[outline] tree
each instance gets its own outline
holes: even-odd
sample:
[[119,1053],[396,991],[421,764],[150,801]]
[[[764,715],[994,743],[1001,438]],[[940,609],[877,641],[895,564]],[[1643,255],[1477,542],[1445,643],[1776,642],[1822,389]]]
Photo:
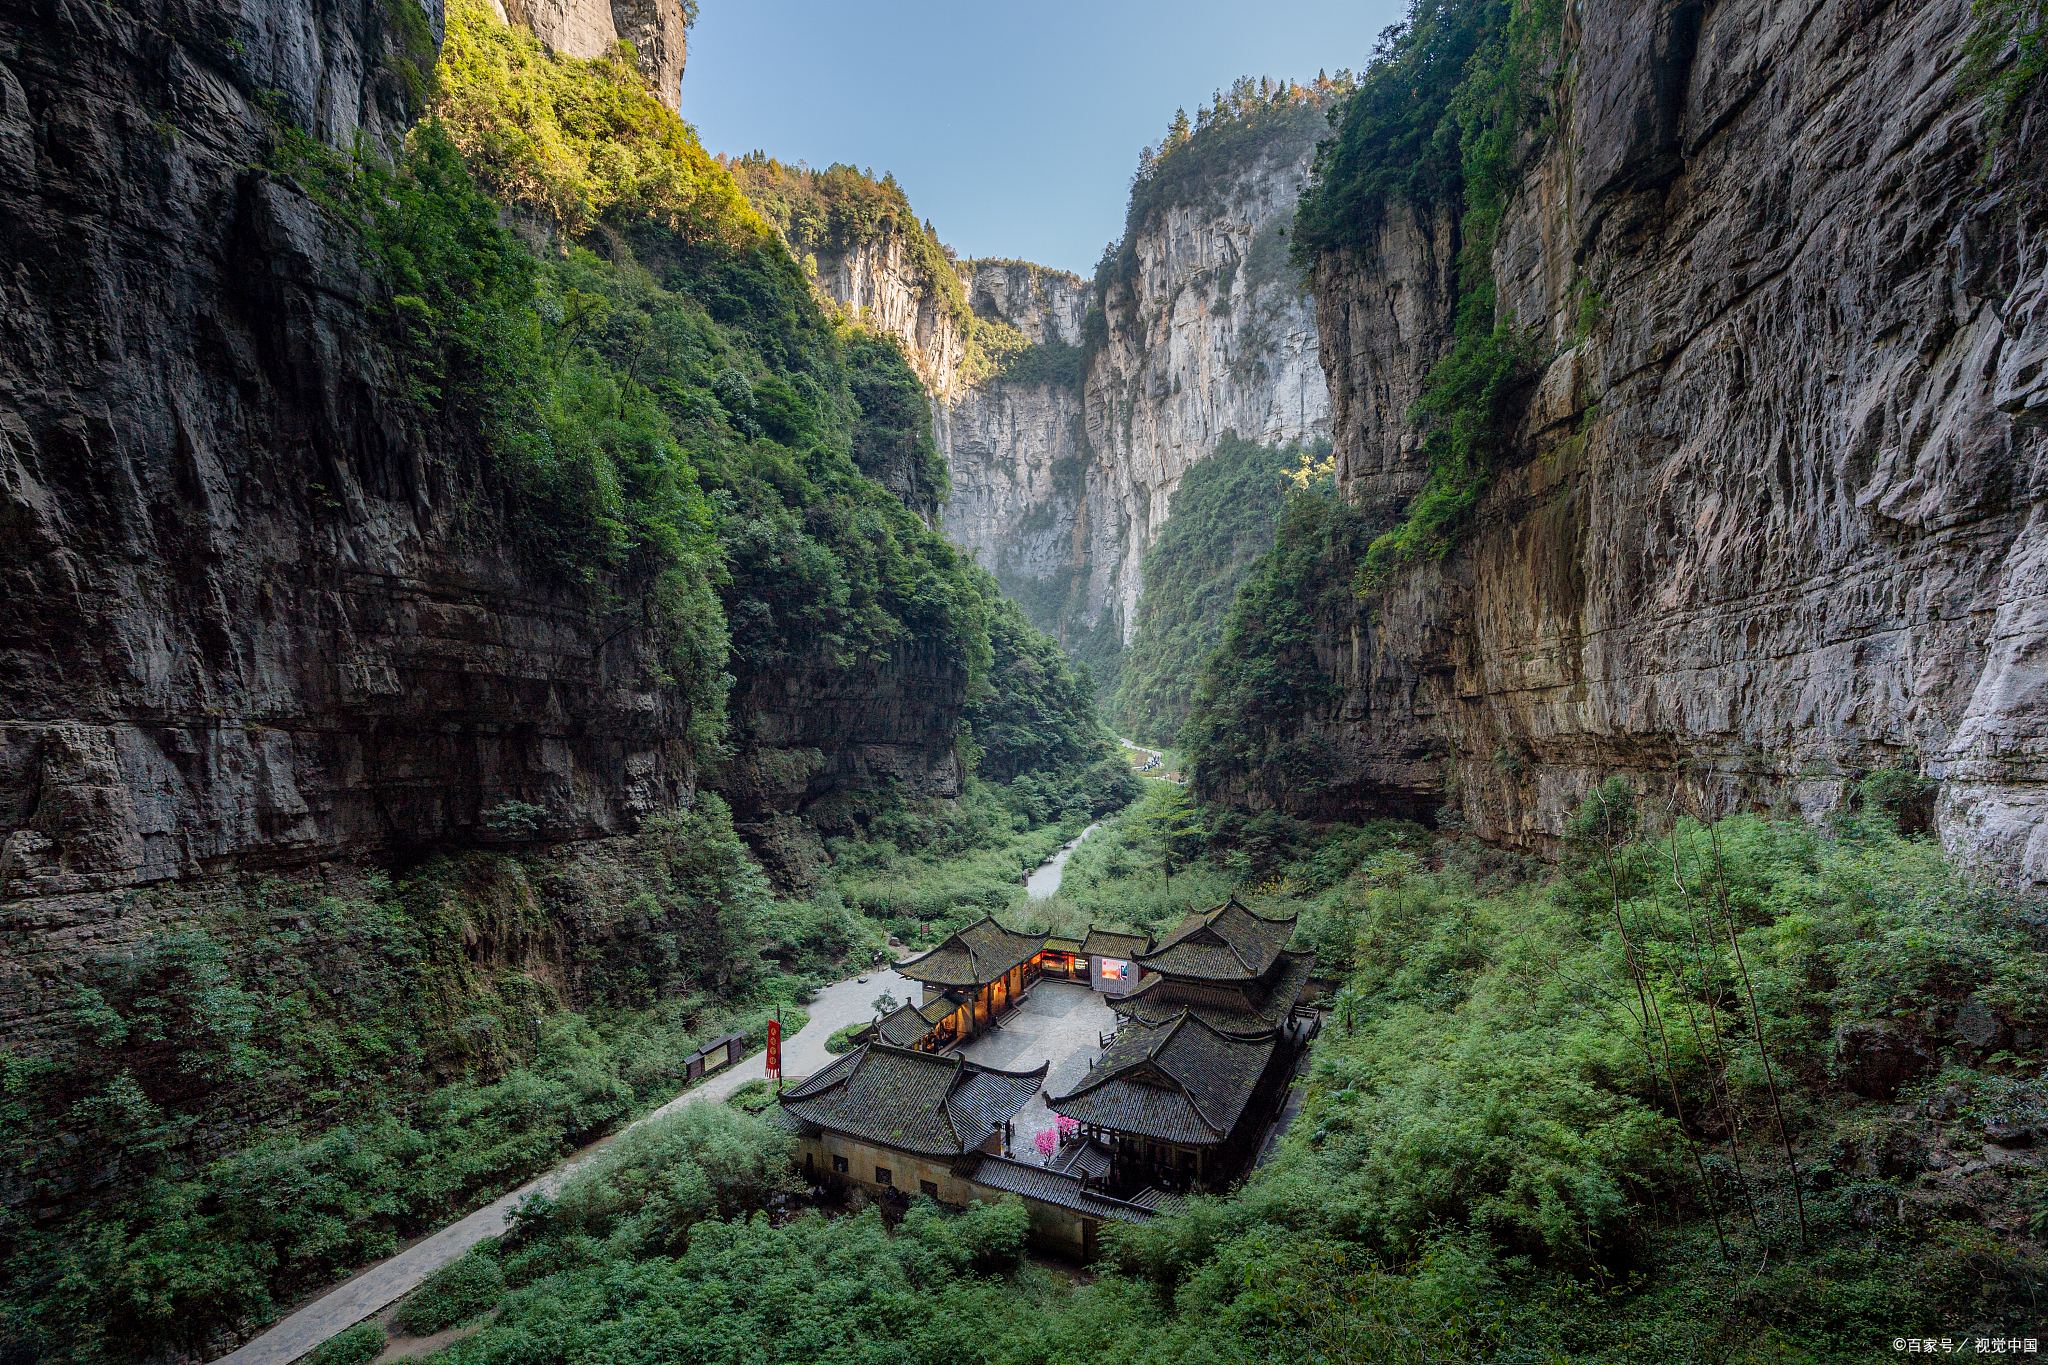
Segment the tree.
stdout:
[[1186,789],[1177,787],[1169,791],[1161,790],[1149,794],[1137,823],[1140,839],[1155,850],[1159,856],[1166,885],[1170,888],[1171,874],[1178,867],[1185,867],[1199,856],[1206,842],[1206,833],[1201,824],[1199,812],[1193,804]]

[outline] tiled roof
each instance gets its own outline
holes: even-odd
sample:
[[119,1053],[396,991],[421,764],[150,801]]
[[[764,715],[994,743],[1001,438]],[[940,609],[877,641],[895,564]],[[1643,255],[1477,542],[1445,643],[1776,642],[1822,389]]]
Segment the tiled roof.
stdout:
[[1038,1091],[1047,1069],[1043,1065],[1031,1072],[1001,1072],[966,1060],[871,1043],[860,1046],[779,1097],[785,1112],[805,1123],[918,1154],[957,1156],[976,1147],[1001,1128]]
[[916,1006],[905,1004],[878,1021],[877,1030],[883,1042],[899,1047],[911,1047],[924,1038],[933,1026]]
[[1044,941],[1043,946],[1045,950],[1065,952],[1070,954],[1084,952],[1082,940],[1049,936]]
[[1280,954],[1293,932],[1296,919],[1268,920],[1254,914],[1233,899],[1210,911],[1191,915],[1162,940],[1159,947],[1135,956],[1149,970],[1175,976],[1220,981],[1254,980],[1262,976]]
[[1185,1011],[1170,1023],[1156,1026],[1129,1021],[1095,1067],[1070,1094],[1048,1097],[1048,1108],[1088,1124],[1160,1140],[1202,1145],[1222,1143],[1233,1131],[1277,1044],[1274,1038],[1247,1039],[1228,1036]]
[[1221,1031],[1239,1035],[1257,1035],[1281,1026],[1306,986],[1316,961],[1313,953],[1283,952],[1269,981],[1217,983],[1152,975],[1135,990],[1107,1001],[1116,1012],[1151,1025],[1165,1024],[1185,1009]]
[[1184,1196],[1163,1190],[1156,1187],[1150,1187],[1134,1196],[1130,1202],[1139,1206],[1163,1213],[1175,1213],[1186,1207],[1187,1201]]
[[1087,1190],[1078,1176],[994,1156],[982,1156],[976,1166],[965,1172],[966,1178],[979,1185],[1075,1211],[1088,1216],[1136,1223],[1148,1221],[1152,1215],[1151,1209]]
[[1051,1170],[1074,1174],[1086,1179],[1101,1179],[1109,1175],[1112,1165],[1111,1153],[1091,1141],[1068,1142],[1048,1166]]
[[896,972],[906,977],[939,986],[981,986],[995,981],[1015,967],[1031,959],[1042,947],[1045,936],[1015,933],[986,917],[955,933],[927,953],[896,965]]
[[1127,959],[1137,957],[1151,947],[1152,940],[1149,935],[1141,935],[1102,930],[1091,926],[1079,950],[1085,953]]
[[935,1026],[960,1009],[962,1002],[951,998],[947,995],[943,995],[918,1008],[918,1014],[930,1025]]

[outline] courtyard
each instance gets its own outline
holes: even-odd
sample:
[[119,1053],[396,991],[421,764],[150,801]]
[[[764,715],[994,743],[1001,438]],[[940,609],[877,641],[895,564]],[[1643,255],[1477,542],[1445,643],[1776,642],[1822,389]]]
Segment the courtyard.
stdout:
[[1001,1020],[1000,1026],[955,1051],[979,1064],[1008,1071],[1031,1070],[1043,1062],[1050,1065],[1044,1085],[1012,1119],[1013,1142],[1009,1156],[1034,1164],[1044,1161],[1034,1144],[1035,1134],[1055,1127],[1055,1116],[1045,1105],[1045,1095],[1065,1092],[1101,1053],[1100,1038],[1115,1031],[1118,1020],[1101,995],[1085,984],[1040,979],[1020,1006]]

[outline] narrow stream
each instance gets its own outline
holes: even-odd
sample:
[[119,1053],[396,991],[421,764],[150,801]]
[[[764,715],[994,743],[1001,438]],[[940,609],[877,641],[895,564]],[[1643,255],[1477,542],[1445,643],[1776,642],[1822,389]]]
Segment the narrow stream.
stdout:
[[1091,834],[1102,826],[1100,821],[1087,827],[1075,838],[1064,845],[1046,862],[1030,873],[1026,883],[1029,898],[1048,898],[1057,893],[1062,881],[1064,866],[1072,852]]

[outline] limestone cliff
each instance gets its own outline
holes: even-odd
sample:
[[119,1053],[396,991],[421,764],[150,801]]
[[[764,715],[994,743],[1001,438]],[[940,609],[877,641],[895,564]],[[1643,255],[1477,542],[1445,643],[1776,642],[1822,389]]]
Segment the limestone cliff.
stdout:
[[[1008,372],[984,362],[983,373],[953,389],[939,404],[939,434],[952,485],[943,528],[954,542],[973,549],[1015,596],[1025,584],[1053,583],[1049,604],[1062,601],[1090,551],[1085,510],[1089,461],[1081,391],[1070,376]],[[977,318],[1013,329],[1031,347],[1064,352],[1077,363],[1091,287],[1074,275],[1020,262],[978,261],[962,269],[969,302]]]
[[681,0],[492,0],[501,18],[526,27],[548,47],[575,57],[594,58],[606,55],[619,40],[633,44],[639,68],[658,98],[673,111],[680,112],[680,86],[687,55],[688,18]]
[[[1274,774],[1240,773],[1227,784],[1240,802],[1330,816],[1450,806],[1482,837],[1540,851],[1553,849],[1567,811],[1603,773],[1630,772],[1656,801],[1709,810],[1762,807],[1817,815],[1843,802],[1859,774],[1900,762],[1940,781],[1935,820],[1951,849],[2048,883],[2048,719],[2041,678],[2048,447],[2037,424],[2047,402],[2039,105],[2026,109],[1986,171],[1982,103],[1958,90],[1968,0],[1895,8],[1826,4],[1789,10],[1769,0],[1594,0],[1564,34],[1572,74],[1558,135],[1533,145],[1492,256],[1501,317],[1537,327],[1548,362],[1530,393],[1521,439],[1458,549],[1321,622],[1318,657],[1338,696],[1304,720],[1326,753],[1321,791],[1297,797]],[[1409,405],[1450,340],[1456,218],[1395,204],[1368,248],[1324,256],[1314,280],[1342,485],[1371,529],[1391,525],[1427,475]]]
[[[1101,629],[1112,651],[1134,632],[1142,555],[1157,537],[1182,472],[1210,453],[1226,431],[1269,444],[1327,434],[1329,397],[1317,360],[1314,303],[1288,259],[1287,230],[1324,121],[1317,103],[1276,129],[1191,196],[1170,197],[1130,230],[1124,247],[1134,269],[1111,279],[1106,305],[1097,282],[1018,261],[969,261],[958,267],[970,310],[994,332],[965,327],[909,256],[902,232],[808,262],[820,291],[898,338],[934,397],[937,432],[954,487],[943,517],[948,538],[978,554],[1037,620],[1068,643]],[[1050,359],[1005,349],[1021,340],[1062,353]],[[1083,329],[1092,308],[1101,328],[1091,340]]]
[[[511,805],[543,840],[557,843],[631,832],[645,815],[691,802],[697,774],[643,582],[569,576],[525,548],[505,480],[460,421],[437,419],[415,402],[371,315],[383,300],[355,241],[293,180],[263,171],[278,117],[342,148],[361,136],[390,147],[417,111],[407,103],[439,34],[406,30],[378,0],[309,0],[254,13],[197,1],[76,11],[0,3],[0,226],[8,268],[0,343],[0,904],[18,968],[44,950],[121,946],[175,914],[141,914],[135,898],[145,887],[160,909],[252,872],[302,873],[323,862],[390,862],[438,847],[505,841],[491,813]],[[921,641],[903,643],[850,682],[825,644],[790,677],[742,681],[731,706],[746,725],[727,779],[742,817],[773,843],[791,814],[825,795],[887,784],[907,794],[956,794],[965,675]],[[8,973],[0,1016],[24,1008],[25,978]]]

